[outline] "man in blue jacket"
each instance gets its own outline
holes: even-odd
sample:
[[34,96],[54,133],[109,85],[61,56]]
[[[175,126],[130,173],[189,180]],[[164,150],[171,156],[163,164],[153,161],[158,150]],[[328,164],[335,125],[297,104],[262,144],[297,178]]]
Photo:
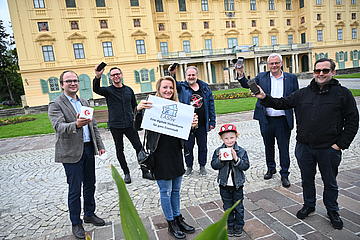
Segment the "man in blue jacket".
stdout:
[[206,175],[207,173],[205,167],[207,159],[207,132],[215,128],[216,118],[213,94],[208,84],[198,79],[198,69],[194,66],[190,66],[186,68],[185,75],[187,81],[177,82],[177,89],[180,102],[194,106],[195,112],[198,116],[199,123],[197,128],[192,130],[188,139],[185,143],[185,160],[187,168],[185,174],[186,175],[191,175],[193,168],[193,161],[194,159],[193,150],[195,143],[195,139],[198,146],[198,160],[200,167],[200,175]]
[[[290,187],[290,182],[288,178],[289,174],[290,159],[289,156],[289,144],[291,132],[294,125],[293,111],[292,109],[282,110],[276,110],[272,108],[261,105],[258,99],[255,109],[253,118],[259,121],[260,129],[265,148],[267,171],[264,176],[264,180],[271,179],[276,172],[275,153],[275,139],[276,139],[279,151],[280,164],[281,168],[280,173],[283,187]],[[297,77],[293,74],[283,72],[281,68],[283,63],[282,56],[276,53],[274,53],[269,55],[267,62],[268,72],[262,72],[257,75],[255,79],[256,83],[263,89],[265,93],[275,97],[284,97],[288,96],[295,91],[299,89]],[[242,78],[238,79],[242,86],[249,89],[245,76],[242,76]],[[237,71],[241,74],[241,69],[237,69]]]

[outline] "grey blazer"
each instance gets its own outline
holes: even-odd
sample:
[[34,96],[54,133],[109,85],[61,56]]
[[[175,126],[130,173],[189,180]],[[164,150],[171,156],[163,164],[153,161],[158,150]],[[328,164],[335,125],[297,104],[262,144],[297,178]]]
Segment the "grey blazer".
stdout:
[[[83,128],[76,128],[76,117],[77,113],[70,102],[64,94],[61,95],[53,101],[49,103],[48,111],[48,115],[52,125],[56,132],[55,157],[55,162],[66,163],[75,163],[79,161],[83,153],[84,144],[83,141]],[[93,119],[91,123],[88,124],[94,146],[95,154],[97,154],[99,149],[105,149],[99,133],[95,119]],[[90,106],[86,100],[80,98],[81,104],[84,106]]]

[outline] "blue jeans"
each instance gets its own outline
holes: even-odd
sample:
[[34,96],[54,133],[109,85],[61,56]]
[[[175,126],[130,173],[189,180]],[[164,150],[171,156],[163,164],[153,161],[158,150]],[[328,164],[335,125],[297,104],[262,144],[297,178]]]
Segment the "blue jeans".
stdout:
[[189,137],[187,141],[185,141],[185,158],[186,166],[188,167],[192,167],[193,165],[194,156],[193,154],[193,150],[195,143],[195,139],[198,146],[198,161],[200,166],[205,166],[207,161],[207,134],[206,127],[204,126],[200,126],[196,129],[191,131]]
[[316,203],[316,191],[315,184],[316,166],[318,165],[321,175],[322,180],[324,185],[323,197],[323,201],[325,206],[328,211],[339,211],[337,200],[338,196],[338,187],[336,179],[338,172],[338,166],[340,165],[342,152],[334,149],[332,147],[321,149],[315,149],[306,144],[296,143],[295,154],[301,173],[304,205],[310,207],[315,207]]
[[225,186],[220,186],[220,194],[223,202],[223,206],[224,210],[226,210],[232,207],[238,200],[242,200],[229,214],[227,222],[228,228],[228,229],[235,230],[243,230],[244,222],[244,206],[242,201],[243,201],[243,186],[237,189],[234,187],[229,186],[223,187]]
[[160,197],[162,209],[165,216],[166,220],[171,221],[175,219],[173,218],[180,215],[180,191],[182,179],[182,176],[181,176],[174,179],[168,180],[157,180],[157,183],[159,187],[160,193]]
[[80,219],[81,207],[81,186],[83,185],[84,216],[93,216],[95,209],[95,200],[94,196],[95,190],[95,162],[93,142],[84,144],[83,154],[79,162],[75,163],[63,163],[66,175],[69,188],[68,193],[68,203],[70,218],[72,225],[82,224],[82,220]]

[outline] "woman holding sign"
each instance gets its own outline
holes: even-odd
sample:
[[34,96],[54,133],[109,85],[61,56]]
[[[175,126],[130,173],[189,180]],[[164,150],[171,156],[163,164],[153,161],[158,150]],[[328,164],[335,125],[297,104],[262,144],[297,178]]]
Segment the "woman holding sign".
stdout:
[[[154,167],[153,172],[156,180],[159,187],[161,204],[163,212],[168,223],[168,232],[177,239],[182,239],[186,238],[185,233],[195,233],[195,228],[185,223],[180,211],[180,191],[182,179],[182,175],[185,173],[183,155],[182,151],[184,143],[182,139],[175,137],[147,130],[146,129],[145,134],[147,142],[144,147],[149,150],[154,158]],[[176,89],[176,82],[172,77],[168,76],[159,79],[156,84],[156,96],[178,102],[178,97]],[[140,127],[144,110],[152,107],[152,103],[143,99],[138,105],[135,119],[135,125]],[[194,115],[192,126],[196,126],[198,120],[196,115]]]

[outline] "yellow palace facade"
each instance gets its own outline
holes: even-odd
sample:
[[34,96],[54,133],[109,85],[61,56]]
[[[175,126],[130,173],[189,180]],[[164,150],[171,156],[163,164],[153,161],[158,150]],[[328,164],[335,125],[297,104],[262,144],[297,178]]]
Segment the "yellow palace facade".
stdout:
[[[107,70],[114,66],[120,67],[124,74],[124,83],[134,89],[136,93],[153,91],[155,87],[154,81],[167,73],[168,66],[174,62],[179,63],[177,76],[179,80],[184,79],[184,70],[187,66],[194,65],[199,67],[199,78],[211,84],[233,81],[233,68],[231,60],[240,56],[245,58],[246,74],[253,77],[258,73],[266,70],[266,57],[275,51],[284,57],[284,70],[293,73],[310,72],[315,59],[326,57],[336,60],[338,69],[359,67],[360,44],[359,35],[360,0],[8,0],[8,4],[19,58],[20,71],[25,91],[24,104],[31,107],[45,105],[61,93],[59,78],[60,73],[65,70],[73,70],[78,73],[80,80],[80,96],[87,99],[95,99],[100,97],[92,92],[92,81],[95,66],[102,61],[108,63]],[[110,85],[108,74],[102,76],[102,86]]]

